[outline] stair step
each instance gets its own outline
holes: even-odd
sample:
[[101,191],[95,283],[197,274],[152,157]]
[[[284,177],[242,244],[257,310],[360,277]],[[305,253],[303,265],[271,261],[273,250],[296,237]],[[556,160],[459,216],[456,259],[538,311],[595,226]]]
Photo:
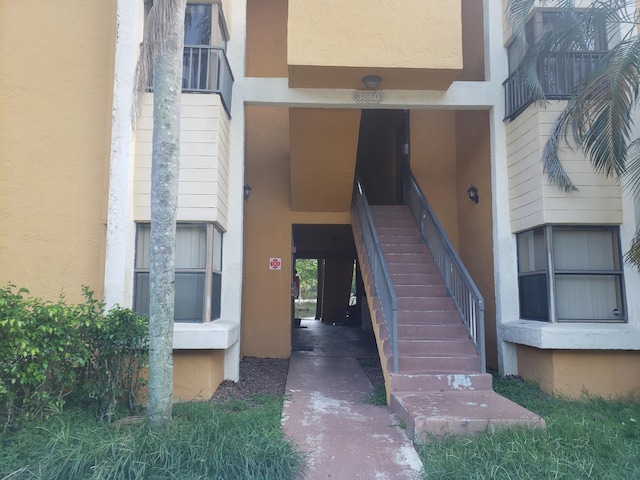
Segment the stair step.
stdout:
[[395,236],[420,237],[419,231],[415,223],[404,226],[380,226],[376,223],[376,231],[380,239],[390,236]]
[[433,257],[429,254],[425,252],[421,253],[398,253],[395,252],[391,253],[386,253],[384,257],[387,264],[423,264],[431,266],[435,266],[435,262],[433,261]]
[[434,355],[438,354],[461,355],[477,355],[475,347],[470,339],[440,339],[436,340],[420,339],[398,339],[398,348],[400,355],[413,355],[418,354]]
[[429,264],[421,263],[414,264],[412,263],[391,263],[387,262],[387,269],[391,275],[398,274],[439,274],[439,271],[437,267],[434,263]]
[[445,373],[451,371],[460,371],[474,373],[479,373],[480,367],[480,360],[474,351],[474,355],[403,355],[399,355],[398,360],[398,367],[401,372],[409,372],[414,371],[418,372],[427,370]]
[[394,289],[397,297],[426,297],[430,296],[437,297],[444,296],[447,294],[445,285],[443,284],[436,284],[432,285],[428,284],[418,285],[394,285]]
[[391,392],[403,392],[407,393],[412,392],[422,392],[452,390],[492,390],[492,375],[485,373],[451,373],[443,374],[421,373],[410,372],[410,373],[399,372],[391,374]]
[[432,436],[439,437],[451,435],[466,435],[485,431],[489,428],[495,428],[518,425],[525,425],[534,427],[545,428],[544,419],[490,390],[469,391],[454,391],[391,394],[391,408],[405,423],[408,434],[418,443],[427,443]]
[[394,287],[403,286],[439,285],[438,284],[444,285],[444,281],[439,271],[431,273],[390,273],[391,279]]
[[378,231],[378,238],[382,247],[389,245],[423,245],[420,237],[415,231],[413,235],[401,235],[389,233],[382,235]]
[[431,256],[427,246],[421,243],[412,243],[408,244],[387,244],[381,245],[384,254],[397,253],[406,253],[427,254]]
[[428,312],[424,311],[418,311],[398,310],[397,315],[398,325],[408,326],[409,325],[421,325],[425,326],[432,325],[459,325],[466,329],[467,328],[463,326],[461,318],[456,310],[450,310],[432,311]]
[[450,297],[446,296],[434,296],[430,297],[397,297],[397,304],[398,310],[407,311],[414,311],[427,312],[432,311],[455,310],[455,305]]
[[465,327],[462,323],[453,323],[449,325],[428,325],[410,324],[408,325],[398,324],[397,328],[398,332],[398,338],[433,339],[441,339],[468,338],[468,333]]

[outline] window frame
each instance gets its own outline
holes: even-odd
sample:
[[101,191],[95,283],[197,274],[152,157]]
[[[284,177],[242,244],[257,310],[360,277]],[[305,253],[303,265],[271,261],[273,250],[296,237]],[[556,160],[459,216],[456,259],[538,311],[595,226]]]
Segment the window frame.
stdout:
[[[625,285],[619,226],[601,225],[544,225],[516,233],[517,252],[519,313],[521,319],[553,323],[628,323]],[[580,319],[568,318],[560,318],[558,314],[558,278],[571,276],[596,277],[600,276],[614,277],[616,290],[617,301],[619,301],[617,318],[584,318]],[[608,231],[611,235],[611,254],[614,265],[612,269],[597,269],[579,268],[563,269],[557,267],[556,254],[554,247],[554,233],[563,231],[585,232],[594,231]],[[546,275],[546,299],[539,299],[546,304],[547,315],[534,315],[523,312],[524,304],[527,293],[524,289],[523,283],[533,275]],[[544,255],[544,269],[536,268],[529,270],[523,271],[523,261],[522,240],[525,235],[531,235],[541,231],[543,235]]]
[[[175,228],[195,228],[204,229],[205,235],[204,247],[205,251],[204,267],[175,267],[175,275],[195,273],[203,275],[204,280],[201,294],[203,303],[200,308],[202,314],[200,319],[173,319],[177,323],[209,323],[220,319],[221,313],[222,262],[224,243],[224,232],[216,223],[190,222],[178,222]],[[148,243],[139,238],[144,230],[150,231],[150,222],[136,222],[136,230],[134,272],[133,308],[140,313],[147,314],[150,307],[138,305],[140,292],[139,275],[149,274],[148,262],[140,262],[140,254],[148,255],[150,247]],[[141,246],[140,241],[145,242]]]

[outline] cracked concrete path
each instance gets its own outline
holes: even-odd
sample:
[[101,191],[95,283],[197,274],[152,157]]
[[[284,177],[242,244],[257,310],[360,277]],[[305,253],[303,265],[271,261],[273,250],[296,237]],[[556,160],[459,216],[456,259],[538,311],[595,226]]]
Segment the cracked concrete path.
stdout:
[[306,479],[311,480],[327,479],[336,480],[415,480],[419,478],[422,464],[411,442],[388,407],[371,405],[363,401],[372,393],[372,386],[357,360],[357,356],[368,356],[363,351],[323,349],[319,351],[294,351],[291,356],[286,387],[287,399],[284,404],[282,422],[284,430],[307,455]]

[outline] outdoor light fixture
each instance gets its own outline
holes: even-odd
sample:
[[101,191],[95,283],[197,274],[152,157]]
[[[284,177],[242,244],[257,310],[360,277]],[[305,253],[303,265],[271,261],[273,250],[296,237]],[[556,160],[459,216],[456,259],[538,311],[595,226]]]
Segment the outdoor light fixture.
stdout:
[[469,199],[473,202],[477,204],[479,200],[478,190],[473,184],[468,188],[467,192]]
[[363,77],[362,81],[366,88],[370,89],[374,89],[378,88],[379,85],[381,80],[381,77],[377,75],[368,75],[364,77]]
[[250,185],[246,184],[244,186],[244,198],[245,202],[249,198],[252,188]]

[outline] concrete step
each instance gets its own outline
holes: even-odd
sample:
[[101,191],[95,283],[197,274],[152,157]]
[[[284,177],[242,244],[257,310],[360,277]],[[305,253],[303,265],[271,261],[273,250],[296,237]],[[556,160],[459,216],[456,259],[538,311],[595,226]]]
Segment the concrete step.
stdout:
[[385,244],[381,245],[384,254],[395,253],[408,253],[427,254],[431,256],[427,246],[421,243],[412,243],[408,244]]
[[477,355],[475,347],[473,343],[470,339],[440,339],[436,340],[420,339],[398,339],[398,347],[400,355],[417,355],[415,354],[438,355],[448,354],[455,355]]
[[441,311],[455,311],[455,305],[451,297],[445,296],[431,296],[429,297],[397,297],[397,306],[399,311],[418,311],[422,312]]
[[428,312],[422,311],[398,310],[398,325],[463,325],[461,319],[457,310],[449,309],[451,310],[433,311]]
[[414,372],[432,371],[441,373],[454,372],[459,372],[480,373],[480,362],[479,357],[475,353],[472,355],[454,355],[450,354],[432,355],[426,355],[422,354],[408,355],[400,354],[398,358],[398,370],[407,373]]
[[433,258],[430,254],[426,252],[418,253],[397,253],[385,253],[384,257],[387,264],[424,264],[435,265]]
[[440,273],[437,270],[432,273],[404,273],[400,272],[396,273],[390,273],[391,279],[394,287],[405,286],[440,285],[444,285],[444,281]]
[[394,285],[394,289],[397,297],[441,297],[447,295],[446,288],[443,282],[439,284],[427,284],[427,283],[419,285]]
[[387,269],[391,275],[398,274],[439,274],[439,271],[437,267],[434,263],[429,264],[423,263],[391,263],[387,262]]
[[391,393],[391,409],[406,423],[406,430],[410,437],[418,443],[428,443],[430,439],[453,435],[466,435],[483,432],[489,429],[508,426],[521,425],[544,428],[546,426],[543,418],[490,390],[447,390],[440,392],[400,393]]
[[452,323],[447,325],[425,325],[407,324],[409,325],[398,324],[398,339],[412,338],[417,339],[433,340],[440,339],[452,339],[457,338],[459,339],[468,337],[468,333],[465,327],[462,323]]
[[400,393],[414,393],[451,390],[455,391],[478,390],[492,390],[492,375],[485,373],[453,373],[441,374],[410,372],[398,372],[396,373],[391,373],[391,393],[399,392]]
[[416,232],[412,235],[401,235],[393,233],[388,233],[382,236],[378,231],[378,238],[383,249],[387,245],[407,245],[411,244],[416,245],[423,245],[421,239],[416,230]]

